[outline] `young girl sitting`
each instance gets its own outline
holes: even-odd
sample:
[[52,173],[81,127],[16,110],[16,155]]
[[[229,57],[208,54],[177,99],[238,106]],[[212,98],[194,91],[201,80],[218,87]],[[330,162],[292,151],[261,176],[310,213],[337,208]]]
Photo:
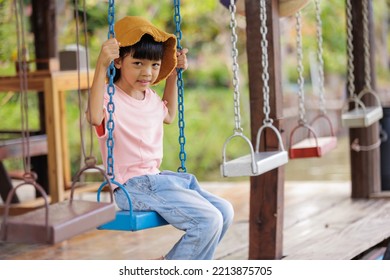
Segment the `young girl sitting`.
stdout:
[[[156,211],[170,224],[176,228],[185,231],[184,235],[163,258],[168,259],[202,260],[213,259],[216,248],[232,222],[234,213],[232,206],[229,202],[202,189],[193,174],[159,170],[163,155],[163,124],[173,123],[177,109],[177,75],[176,68],[187,69],[186,49],[176,52],[176,37],[159,29],[142,17],[128,16],[118,21],[115,25],[116,38],[112,38],[103,43],[97,62],[91,92],[87,117],[90,123],[95,126],[99,141],[102,157],[105,162],[107,155],[106,141],[108,134],[105,126],[109,116],[105,108],[109,100],[106,82],[106,72],[112,60],[116,69],[116,75],[114,79],[115,93],[112,98],[116,108],[113,114],[115,126],[113,137],[115,142],[114,155],[114,173],[116,181],[123,185],[130,194],[134,211]],[[120,209],[129,210],[127,197],[119,187],[113,191],[115,200]],[[162,98],[150,87],[166,79],[166,83]]]

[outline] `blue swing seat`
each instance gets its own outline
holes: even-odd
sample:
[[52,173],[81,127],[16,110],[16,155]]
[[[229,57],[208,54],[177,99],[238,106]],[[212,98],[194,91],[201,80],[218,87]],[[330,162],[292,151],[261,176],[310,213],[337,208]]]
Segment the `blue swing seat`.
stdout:
[[135,231],[161,226],[168,224],[157,212],[153,211],[133,211],[121,210],[116,212],[115,220],[109,222],[98,227],[98,229],[103,230],[114,230],[131,231]]
[[[97,227],[100,230],[109,230],[132,231],[137,231],[150,228],[166,225],[169,223],[156,212],[154,211],[133,211],[130,196],[126,189],[122,185],[117,182],[113,180],[111,183],[116,185],[124,191],[127,197],[129,204],[129,210],[120,210],[116,211],[115,219]],[[107,184],[107,182],[103,182],[99,188],[97,192],[97,201],[100,201],[100,194],[102,190]]]

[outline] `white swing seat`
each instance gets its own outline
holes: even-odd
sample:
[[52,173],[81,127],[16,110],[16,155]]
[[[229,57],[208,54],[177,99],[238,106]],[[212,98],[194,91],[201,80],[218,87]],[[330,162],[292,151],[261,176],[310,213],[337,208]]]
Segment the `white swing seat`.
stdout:
[[132,231],[136,231],[156,227],[165,225],[169,224],[155,211],[131,211],[121,210],[116,212],[116,216],[114,220],[107,223],[98,227],[98,229],[103,230],[111,230]]
[[[7,222],[2,224],[1,232],[3,241],[19,243],[43,243],[54,244],[68,239],[92,229],[115,218],[115,205],[111,203],[88,201],[74,200],[71,202],[65,201],[50,205],[46,208],[42,208],[20,215],[7,217]],[[46,211],[48,211],[48,222],[46,225]]]
[[383,112],[382,107],[378,106],[371,106],[369,107],[365,107],[365,109],[361,108],[356,108],[350,111],[346,112],[342,114],[342,125],[348,127],[352,128],[363,127],[367,127],[373,124],[379,120],[383,117]]
[[228,161],[221,165],[221,174],[225,177],[250,176],[256,176],[264,173],[281,166],[288,162],[288,155],[286,151],[268,151],[264,152],[257,152],[254,154],[257,170],[253,173],[252,162],[252,155],[248,155],[244,156]]
[[[281,136],[277,128],[272,125],[272,122],[266,122],[258,129],[256,140],[256,150],[254,150],[249,139],[240,132],[236,132],[225,141],[223,148],[221,169],[221,173],[223,177],[252,176],[257,176],[276,168],[280,167],[288,162],[288,154],[284,148]],[[234,137],[239,137],[245,140],[250,149],[251,153],[247,155],[232,160],[226,161],[226,153],[227,145]],[[266,128],[271,129],[277,137],[280,149],[276,151],[259,151],[261,135]]]
[[[365,87],[359,94],[359,95],[355,97],[349,98],[348,102],[344,106],[345,109],[348,104],[353,102],[356,104],[354,109],[347,111],[342,112],[342,125],[350,128],[367,127],[371,125],[380,120],[383,116],[383,111],[380,100],[377,94],[370,88]],[[363,96],[367,94],[371,94],[375,99],[377,105],[371,106],[366,106],[362,101]]]
[[317,141],[313,137],[305,139],[291,146],[289,150],[289,155],[290,159],[299,158],[320,157],[327,153],[333,149],[337,146],[337,137],[330,136],[328,137],[317,137]]

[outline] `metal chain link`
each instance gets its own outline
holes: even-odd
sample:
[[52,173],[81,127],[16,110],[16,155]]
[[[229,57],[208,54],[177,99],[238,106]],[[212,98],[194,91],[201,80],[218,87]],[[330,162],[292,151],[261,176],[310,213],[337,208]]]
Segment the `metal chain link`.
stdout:
[[[114,144],[113,133],[115,125],[113,119],[113,114],[115,110],[115,106],[113,102],[113,97],[115,93],[114,81],[113,80],[115,75],[115,71],[114,62],[112,61],[107,71],[107,75],[109,79],[109,82],[107,86],[107,91],[109,95],[109,101],[107,105],[107,110],[109,114],[109,118],[106,125],[108,133],[108,138],[106,143],[108,151],[107,152],[107,174],[113,180],[115,179],[114,168],[114,159],[113,154]],[[115,38],[114,26],[115,16],[115,5],[114,0],[109,0],[108,15],[108,23],[109,25],[108,38]]]
[[347,0],[346,4],[347,6],[347,42],[348,64],[348,88],[349,96],[352,98],[357,98],[354,81],[355,81],[354,72],[354,62],[353,49],[354,51],[353,42],[353,35],[352,30],[353,32],[352,15],[352,7],[351,0]]
[[114,38],[115,36],[114,26],[115,18],[115,1],[113,0],[109,0],[108,3],[109,3],[108,10],[108,25],[109,29],[108,34],[108,38]]
[[326,113],[325,98],[324,92],[325,94],[324,79],[324,70],[323,49],[323,43],[322,26],[321,13],[320,0],[315,0],[316,22],[317,28],[316,32],[317,38],[317,59],[319,63],[319,78],[318,76],[319,82],[319,108],[321,112],[325,115]]
[[297,59],[298,67],[297,65],[298,77],[298,88],[299,114],[299,124],[306,124],[305,114],[304,85],[304,79],[303,74],[304,70],[303,61],[302,40],[301,25],[301,12],[299,11],[295,14],[296,20],[296,32],[297,36],[296,40],[297,48]]
[[20,105],[21,113],[21,126],[22,142],[23,166],[25,174],[31,174],[31,167],[30,144],[30,134],[28,122],[28,79],[27,74],[28,70],[27,59],[27,45],[25,39],[25,28],[24,17],[23,2],[20,0],[15,0],[14,3],[16,21],[17,37],[17,49],[18,61],[19,73],[18,71],[20,86],[20,97],[21,101]]
[[237,61],[238,56],[238,52],[237,45],[238,37],[236,32],[237,22],[235,15],[236,15],[236,9],[235,0],[230,0],[229,10],[231,17],[230,21],[231,37],[231,43],[232,51],[231,49],[232,61],[232,67],[233,79],[232,81],[234,89],[234,95],[233,93],[234,103],[234,119],[235,125],[234,132],[240,134],[243,132],[243,128],[241,126],[240,100],[239,83],[239,74],[238,76],[239,66]]
[[[87,155],[85,144],[85,137],[83,127],[84,127],[83,122],[84,118],[82,113],[82,96],[81,83],[80,54],[80,41],[79,14],[75,12],[76,22],[76,53],[77,77],[78,87],[77,91],[78,95],[78,105],[80,114],[79,119],[80,143],[82,155],[82,160],[83,158],[85,165],[96,160],[93,154],[93,143],[94,145],[93,136],[93,131],[92,126],[89,126],[89,137],[90,141],[89,148],[89,154]],[[89,68],[89,48],[87,31],[88,29],[87,24],[86,5],[86,1],[84,0],[82,4],[83,18],[83,26],[84,47],[86,55],[85,61],[86,61],[87,86],[88,106],[90,108],[90,91]],[[78,9],[79,5],[79,0],[74,0],[75,9]],[[89,109],[89,116],[91,119],[91,112]]]
[[368,0],[363,0],[362,14],[363,18],[363,40],[364,58],[365,68],[364,66],[365,82],[365,86],[367,89],[371,89],[371,74],[370,55],[370,51],[369,34],[369,30],[368,9]]
[[270,117],[269,92],[270,94],[269,81],[269,73],[268,69],[269,65],[268,60],[268,43],[267,36],[268,30],[266,20],[267,22],[266,4],[266,0],[260,0],[260,33],[262,36],[261,42],[262,58],[262,65],[263,71],[262,75],[263,83],[263,112],[265,116],[263,123],[265,124],[267,123],[272,125],[273,121]]
[[174,21],[176,29],[175,31],[175,35],[177,39],[177,47],[178,49],[182,49],[181,44],[182,34],[181,27],[181,23],[180,0],[174,0]]
[[[177,170],[179,172],[187,172],[185,165],[186,160],[187,156],[185,149],[186,138],[184,131],[185,127],[184,112],[184,82],[182,76],[182,69],[177,69],[177,77],[178,99],[178,116],[179,136],[178,140],[179,140],[180,147],[179,158],[181,163]],[[177,47],[180,51],[182,49],[181,44],[182,35],[181,26],[180,2],[181,0],[174,0],[174,20],[176,28]]]

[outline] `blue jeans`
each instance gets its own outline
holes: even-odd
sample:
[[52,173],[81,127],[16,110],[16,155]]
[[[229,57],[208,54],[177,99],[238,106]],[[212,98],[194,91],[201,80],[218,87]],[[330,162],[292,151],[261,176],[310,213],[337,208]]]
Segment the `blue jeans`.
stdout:
[[[176,228],[186,232],[167,254],[164,259],[187,260],[204,260],[213,259],[216,248],[231,224],[233,220],[234,212],[232,205],[227,201],[204,190],[200,187],[195,176],[187,173],[179,173],[168,171],[164,171],[156,175],[147,175],[131,178],[124,185],[131,197],[133,209],[139,211],[152,210],[157,212],[170,224]],[[114,193],[116,202],[119,208],[126,210],[129,209],[128,201],[123,191],[119,190]]]

